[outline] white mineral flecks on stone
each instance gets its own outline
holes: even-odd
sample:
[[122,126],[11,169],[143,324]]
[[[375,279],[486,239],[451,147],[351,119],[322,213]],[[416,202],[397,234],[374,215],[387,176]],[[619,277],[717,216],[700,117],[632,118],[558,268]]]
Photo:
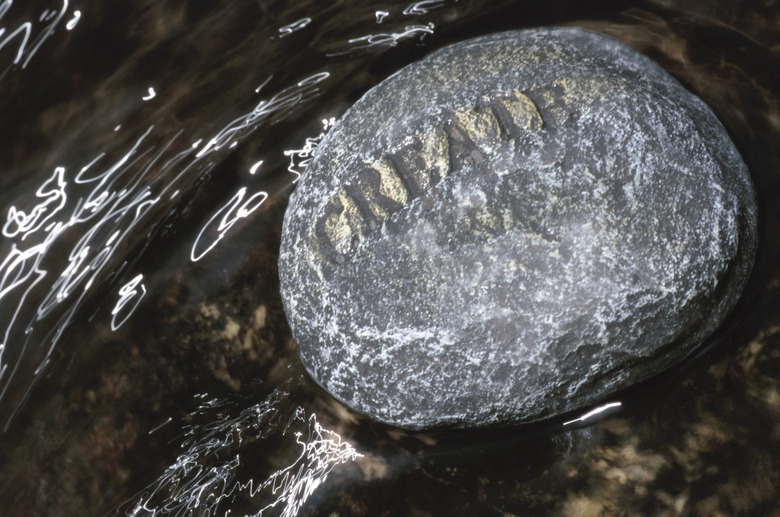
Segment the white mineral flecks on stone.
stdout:
[[412,429],[446,426],[464,427],[531,422],[589,406],[617,391],[659,373],[687,357],[729,315],[746,283],[756,252],[756,203],[749,172],[713,111],[651,60],[606,36],[578,29],[539,29],[490,35],[446,47],[403,69],[365,94],[326,136],[292,196],[284,222],[279,269],[285,309],[305,367],[317,383],[350,408],[383,422]]

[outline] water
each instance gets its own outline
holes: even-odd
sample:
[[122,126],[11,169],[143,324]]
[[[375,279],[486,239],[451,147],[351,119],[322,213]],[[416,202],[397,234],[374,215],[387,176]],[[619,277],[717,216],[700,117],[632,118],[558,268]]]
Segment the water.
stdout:
[[[122,3],[42,0],[24,3],[0,0],[0,136],[0,202],[6,217],[0,242],[0,426],[0,514],[5,515],[660,515],[770,515],[779,507],[780,450],[778,208],[780,113],[780,9],[771,3],[665,2],[476,2],[448,0],[415,2],[230,2],[184,5],[166,1]],[[549,24],[584,26],[610,34],[654,58],[713,108],[742,152],[757,185],[761,207],[761,250],[753,281],[738,311],[695,360],[660,378],[607,401],[602,412],[524,428],[412,434],[377,425],[347,411],[310,382],[297,361],[279,299],[275,265],[285,202],[323,132],[366,90],[402,66],[443,45],[488,32]]]

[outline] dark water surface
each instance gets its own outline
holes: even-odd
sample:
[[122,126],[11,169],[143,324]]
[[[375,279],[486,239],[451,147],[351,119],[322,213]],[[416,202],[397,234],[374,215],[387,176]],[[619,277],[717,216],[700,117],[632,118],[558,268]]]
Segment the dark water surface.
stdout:
[[[772,0],[740,1],[548,2],[437,0],[408,3],[343,1],[122,2],[0,1],[0,207],[5,215],[0,245],[0,516],[176,515],[390,516],[661,515],[780,515],[780,204],[780,4]],[[761,207],[761,249],[752,282],[738,310],[696,358],[672,372],[604,402],[609,408],[594,419],[571,415],[561,421],[521,428],[464,432],[410,433],[374,424],[346,410],[311,383],[300,366],[279,299],[276,268],[281,222],[287,199],[322,133],[367,89],[406,64],[443,45],[493,31],[553,24],[585,27],[612,35],[656,60],[712,107],[735,141],[754,177]]]

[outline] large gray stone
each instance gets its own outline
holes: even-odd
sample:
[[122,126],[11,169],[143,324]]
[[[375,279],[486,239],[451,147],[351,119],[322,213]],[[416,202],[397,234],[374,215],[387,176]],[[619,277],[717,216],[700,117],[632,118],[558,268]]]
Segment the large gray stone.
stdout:
[[756,205],[748,170],[712,110],[649,59],[605,36],[577,29],[542,29],[495,34],[446,47],[403,69],[365,94],[330,131],[292,196],[284,223],[279,268],[285,309],[304,364],[314,380],[347,406],[378,420],[403,427],[474,426],[535,421],[591,405],[611,393],[659,373],[688,356],[729,314],[746,282],[756,250]]

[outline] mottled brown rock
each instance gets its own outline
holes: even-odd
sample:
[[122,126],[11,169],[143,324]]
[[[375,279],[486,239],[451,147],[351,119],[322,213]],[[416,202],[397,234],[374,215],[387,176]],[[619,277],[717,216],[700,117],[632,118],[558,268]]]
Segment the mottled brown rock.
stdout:
[[362,97],[330,131],[292,196],[284,224],[279,268],[285,309],[305,367],[318,383],[347,406],[381,421],[407,428],[508,424],[535,421],[594,404],[611,393],[659,373],[688,356],[729,314],[746,282],[756,250],[756,207],[753,189],[745,163],[710,109],[649,59],[605,36],[577,29],[541,29],[491,35],[446,47],[396,73]]

